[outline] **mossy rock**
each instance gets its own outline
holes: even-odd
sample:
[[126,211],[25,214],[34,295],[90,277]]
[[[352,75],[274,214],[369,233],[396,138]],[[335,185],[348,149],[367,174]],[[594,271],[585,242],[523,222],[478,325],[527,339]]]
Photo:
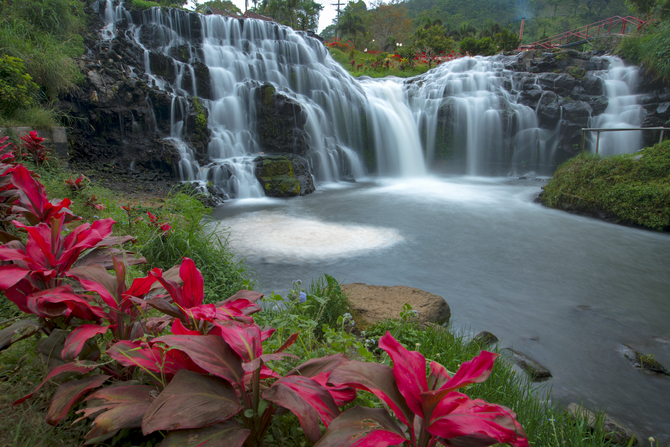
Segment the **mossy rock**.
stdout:
[[261,156],[256,159],[255,175],[263,187],[266,196],[273,197],[293,197],[308,194],[315,190],[311,173],[309,171],[309,164],[305,159],[291,154],[283,155]]

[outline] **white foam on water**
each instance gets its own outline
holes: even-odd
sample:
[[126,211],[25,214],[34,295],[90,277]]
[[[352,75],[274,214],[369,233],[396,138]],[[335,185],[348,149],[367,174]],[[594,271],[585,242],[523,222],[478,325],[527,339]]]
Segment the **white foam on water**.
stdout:
[[396,229],[374,226],[352,225],[324,221],[310,217],[294,217],[280,211],[259,211],[221,221],[230,233],[228,241],[235,252],[244,254],[248,258],[260,260],[271,263],[306,263],[327,262],[343,258],[350,257],[388,248],[404,240],[401,234]]
[[379,182],[380,186],[366,190],[362,194],[406,196],[412,198],[418,202],[450,202],[486,204],[498,203],[505,196],[489,185],[499,182],[500,178],[476,178],[482,181],[482,185],[445,180],[434,177],[424,177],[426,178],[398,179],[385,179]]

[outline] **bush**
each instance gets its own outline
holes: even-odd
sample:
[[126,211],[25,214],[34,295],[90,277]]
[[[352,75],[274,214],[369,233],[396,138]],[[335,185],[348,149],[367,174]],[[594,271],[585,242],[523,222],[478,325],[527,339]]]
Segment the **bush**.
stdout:
[[495,34],[494,38],[494,42],[498,49],[503,52],[510,51],[518,49],[520,42],[519,36],[508,28],[504,28],[500,33]]
[[17,58],[9,56],[4,56],[0,58],[0,98],[3,98],[0,102],[0,114],[6,116],[11,116],[17,109],[29,107],[33,102],[35,93],[38,87],[32,80],[31,76],[25,72],[24,62]]
[[461,41],[460,46],[460,51],[462,55],[468,53],[472,56],[478,55],[487,56],[495,55],[498,51],[496,46],[492,39],[488,37],[478,40],[470,37],[466,37]]
[[573,158],[560,166],[547,186],[542,197],[543,204],[553,208],[566,209],[590,213],[604,212],[623,222],[627,222],[657,230],[670,230],[670,165],[670,140],[647,148],[636,154],[627,154],[603,158],[587,154]]

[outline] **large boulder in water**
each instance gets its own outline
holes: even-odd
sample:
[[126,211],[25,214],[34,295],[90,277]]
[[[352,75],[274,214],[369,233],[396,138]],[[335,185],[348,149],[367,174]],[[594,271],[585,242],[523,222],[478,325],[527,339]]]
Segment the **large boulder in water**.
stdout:
[[431,323],[445,326],[449,321],[451,315],[449,306],[442,297],[419,289],[401,285],[391,286],[383,286],[367,285],[362,283],[342,284],[342,290],[348,295],[349,301],[355,314],[364,320],[365,324],[371,324],[388,319],[398,318],[403,309],[404,304],[408,304],[417,312],[416,321],[424,327]]
[[256,122],[259,143],[265,152],[274,154],[287,153],[306,156],[310,148],[309,136],[304,129],[307,117],[302,111],[302,107],[297,100],[277,91],[273,85],[265,84],[255,90]]
[[283,155],[260,156],[255,159],[255,174],[262,186],[266,196],[273,197],[293,197],[312,193],[315,189],[313,178],[309,170],[309,163],[304,158],[290,154]]

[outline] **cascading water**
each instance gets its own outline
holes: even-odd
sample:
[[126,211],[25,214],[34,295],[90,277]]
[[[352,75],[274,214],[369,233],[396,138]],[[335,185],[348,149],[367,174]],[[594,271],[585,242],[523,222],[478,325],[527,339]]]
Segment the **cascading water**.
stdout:
[[[560,157],[556,154],[566,125],[563,119],[564,100],[559,97],[556,118],[541,123],[539,106],[557,96],[533,74],[516,72],[506,68],[505,57],[467,57],[444,63],[416,79],[355,80],[330,56],[327,49],[315,39],[275,23],[251,19],[240,20],[216,15],[205,16],[174,9],[153,8],[148,11],[128,13],[122,3],[107,0],[98,8],[106,23],[101,37],[112,44],[114,37],[124,39],[142,53],[145,81],[171,95],[169,139],[182,158],[177,169],[182,180],[211,182],[234,198],[263,197],[264,192],[254,173],[255,159],[269,149],[263,144],[267,127],[259,113],[259,101],[267,106],[267,95],[277,95],[296,106],[290,119],[301,124],[300,133],[311,170],[320,182],[365,176],[366,168],[382,175],[420,176],[430,169],[475,175],[539,172],[551,173]],[[609,58],[612,70],[602,73],[609,101],[606,112],[592,119],[592,126],[607,127],[636,126],[640,125],[640,109],[630,89],[635,80],[635,69],[625,68],[619,59]],[[194,152],[184,135],[189,107],[207,109],[206,130],[211,133],[207,148],[208,162]],[[624,138],[601,135],[601,152],[613,153],[640,148],[639,132],[630,132]],[[299,153],[300,141],[288,134],[289,152]],[[520,97],[530,89],[538,100],[531,106]],[[128,22],[125,28],[116,25],[122,20]],[[131,72],[139,72],[138,67],[129,67]]]
[[[641,126],[642,116],[642,108],[637,99],[637,95],[633,94],[637,81],[638,68],[634,66],[625,67],[620,59],[613,57],[609,57],[610,69],[602,75],[609,103],[604,113],[591,119],[591,128],[637,128]],[[636,131],[618,131],[614,132],[604,132],[600,133],[599,153],[606,156],[633,152],[639,150],[642,146],[642,132]],[[591,137],[591,147],[595,150],[597,136],[592,132]]]

